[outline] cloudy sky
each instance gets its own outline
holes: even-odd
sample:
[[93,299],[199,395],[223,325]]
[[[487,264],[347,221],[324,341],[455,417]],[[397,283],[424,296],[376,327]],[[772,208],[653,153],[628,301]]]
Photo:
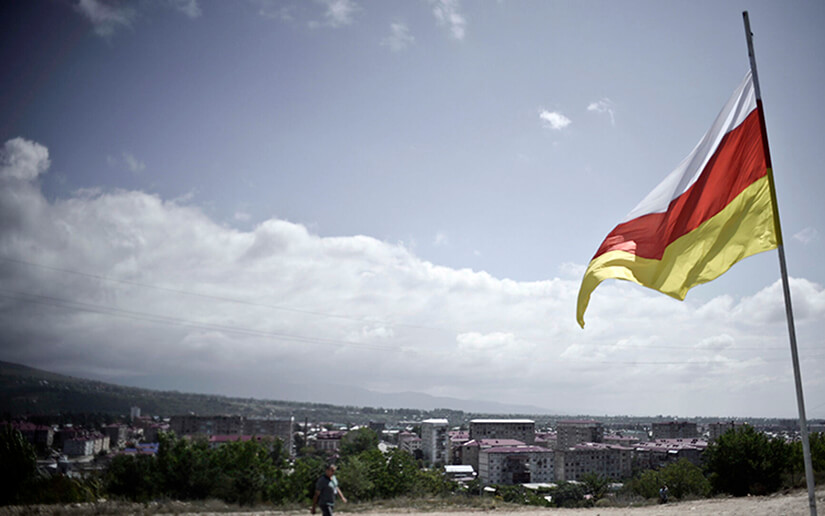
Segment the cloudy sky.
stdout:
[[741,11],[750,10],[789,265],[808,417],[825,417],[825,242],[825,148],[821,134],[825,6],[822,2],[338,0],[301,1],[105,0],[34,0],[0,5],[0,224],[0,360],[134,386],[270,398],[326,398],[324,393],[355,386],[383,393],[414,391],[439,396],[536,405],[556,413],[796,417],[797,411],[776,251],[749,257],[715,282],[695,288],[683,303],[627,282],[607,281],[594,292],[583,331],[575,322],[575,300],[583,270],[606,234],[690,152],[749,68]]

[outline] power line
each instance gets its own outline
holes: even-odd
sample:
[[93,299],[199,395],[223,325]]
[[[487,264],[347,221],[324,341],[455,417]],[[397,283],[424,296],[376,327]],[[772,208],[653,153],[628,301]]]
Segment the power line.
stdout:
[[[0,255],[0,260],[62,273],[70,274],[106,282],[116,283],[199,298],[301,314],[395,327],[402,327],[436,331],[453,334],[461,333],[459,331],[430,326],[392,322],[374,318],[350,316],[260,303],[234,298],[213,295],[110,277],[74,270],[51,266]],[[349,341],[341,341],[259,331],[247,328],[213,325],[189,320],[95,305],[43,295],[6,291],[16,296],[16,299],[41,304],[68,307],[91,312],[103,313],[152,322],[190,326],[285,340],[307,341],[325,344],[339,344],[365,347],[369,346]],[[646,350],[685,350],[698,351],[697,346],[690,346],[646,344],[638,348]],[[771,346],[751,347],[733,346],[719,352],[784,350],[784,346]],[[662,365],[688,363],[690,362],[625,362],[609,361],[604,363],[630,365],[639,364]],[[611,346],[604,344],[593,345],[592,350],[599,350]],[[393,348],[378,347],[374,349],[388,350]],[[31,296],[27,300],[20,297]]]
[[[690,364],[695,365],[729,365],[728,361],[721,360],[697,361],[693,360],[681,361],[620,361],[606,360],[604,361],[588,361],[587,363],[609,364],[626,365],[686,365]],[[825,357],[825,354],[820,354],[816,355],[809,355],[805,357],[799,357],[804,360],[816,360]],[[787,361],[787,357],[782,359],[766,359],[762,358],[762,361],[770,363],[777,363]]]
[[50,296],[37,294],[33,294],[0,289],[0,296],[10,299],[31,303],[116,316],[129,319],[162,324],[193,327],[202,329],[282,340],[315,344],[334,345],[356,347],[381,351],[399,351],[394,347],[372,345],[355,342],[266,331],[208,323],[199,322],[180,318],[97,305]]
[[133,286],[201,298],[244,305],[271,309],[307,315],[330,318],[334,318],[366,323],[379,324],[389,326],[438,331],[446,333],[461,333],[454,330],[436,327],[394,322],[365,317],[359,317],[308,310],[254,302],[240,299],[213,295],[132,281],[61,268],[3,256],[0,256],[0,260],[43,269],[90,278],[97,280]]
[[[39,294],[33,294],[0,289],[0,297],[35,304],[65,308],[120,317],[140,321],[179,326],[185,326],[202,329],[286,341],[314,344],[346,346],[382,351],[400,351],[394,347],[373,345],[333,339],[259,330],[234,326],[206,323],[180,318],[98,305]],[[613,360],[591,361],[585,360],[579,363],[622,365],[727,365],[728,362],[721,360],[698,362],[690,360],[680,361],[619,361]],[[825,353],[803,357],[805,361],[825,357]],[[770,363],[783,362],[787,359],[761,359]]]

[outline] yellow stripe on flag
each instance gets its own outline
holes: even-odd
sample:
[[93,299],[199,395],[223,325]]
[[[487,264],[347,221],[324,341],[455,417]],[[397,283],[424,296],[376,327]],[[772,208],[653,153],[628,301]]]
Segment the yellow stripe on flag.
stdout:
[[657,290],[680,300],[684,299],[690,288],[717,278],[737,262],[749,256],[776,248],[777,238],[774,223],[774,212],[768,180],[768,174],[749,186],[720,212],[689,233],[676,240],[666,248],[661,260],[642,258],[624,251],[611,251],[599,256],[590,262],[583,278],[577,302],[577,322],[584,328],[584,314],[593,291],[605,279],[627,280]]

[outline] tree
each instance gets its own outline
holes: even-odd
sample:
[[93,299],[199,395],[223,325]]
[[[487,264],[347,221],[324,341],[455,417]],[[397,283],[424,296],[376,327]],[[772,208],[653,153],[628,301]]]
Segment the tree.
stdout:
[[683,458],[676,462],[670,464],[660,470],[660,479],[662,484],[667,485],[669,494],[675,498],[680,499],[688,495],[696,495],[702,497],[706,496],[711,492],[711,487],[710,483],[703,473],[701,469],[686,459]]
[[[325,464],[320,458],[314,457],[304,457],[296,460],[294,464],[292,473],[289,475],[287,484],[288,486],[289,500],[302,503],[310,500],[314,494],[315,482],[325,472]],[[345,491],[346,493],[346,487],[342,486]]]
[[366,454],[360,454],[355,456],[349,456],[341,463],[336,475],[348,498],[353,501],[373,499],[377,493],[376,486],[370,471],[370,466],[366,460]]
[[182,500],[203,499],[208,497],[213,490],[218,479],[219,467],[211,459],[209,446],[205,439],[194,439],[176,438],[173,433],[164,433],[159,436],[159,444],[157,456],[157,465],[160,493],[173,498]]
[[364,427],[349,432],[342,437],[340,447],[340,455],[344,457],[358,454],[366,450],[377,449],[379,443],[379,439],[377,433],[371,429]]
[[781,486],[783,474],[786,470],[790,460],[790,446],[780,439],[771,438],[749,426],[742,426],[728,431],[708,446],[704,454],[705,467],[714,490],[731,494],[735,496],[762,495],[776,491]]
[[608,487],[609,481],[607,478],[595,473],[586,473],[579,479],[585,486],[587,493],[591,495],[594,501],[596,501],[602,498],[606,492]]
[[130,500],[142,502],[152,499],[159,491],[156,461],[155,457],[147,455],[120,455],[113,458],[104,474],[104,486],[107,492],[116,496],[124,497]]
[[18,430],[7,424],[0,426],[0,504],[5,505],[21,501],[23,497],[23,491],[31,486],[35,479],[36,473],[36,453],[34,448],[22,435]]
[[[825,479],[825,433],[819,432],[809,434],[809,443],[811,454],[813,468],[815,475],[815,481],[817,485],[821,484]],[[789,471],[791,475],[791,482],[793,486],[805,486],[805,474],[803,453],[801,441],[797,441],[791,444]]]
[[561,482],[549,492],[552,498],[552,505],[558,507],[571,508],[580,507],[586,504],[584,498],[585,492],[584,487],[580,484]]
[[646,470],[642,472],[628,483],[628,487],[631,492],[646,498],[655,498],[659,496],[659,490],[663,485],[667,485],[669,494],[675,498],[680,499],[688,495],[707,496],[711,490],[711,484],[698,466],[683,458],[658,470]]
[[[413,455],[406,451],[398,448],[390,449],[386,454],[386,469],[387,475],[386,480],[389,485],[384,487],[383,492],[390,496],[394,496],[411,493],[415,488],[421,484],[420,477],[422,473]],[[433,488],[433,484],[429,484],[429,492],[433,494],[439,494]]]
[[630,491],[638,495],[648,499],[657,497],[660,489],[663,484],[660,472],[656,470],[652,470],[648,469],[643,471],[630,481],[627,486]]
[[217,473],[219,480],[214,486],[212,494],[227,502],[245,505],[251,505],[264,499],[270,491],[271,486],[276,480],[276,466],[272,459],[270,449],[263,443],[251,440],[247,441],[233,441],[224,444],[212,452],[211,469]]

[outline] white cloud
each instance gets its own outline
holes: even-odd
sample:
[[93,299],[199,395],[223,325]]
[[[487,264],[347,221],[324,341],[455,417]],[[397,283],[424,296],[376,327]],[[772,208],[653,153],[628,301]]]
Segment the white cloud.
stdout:
[[48,149],[40,144],[19,137],[6,141],[0,153],[0,179],[7,179],[32,180],[47,170],[50,164]]
[[399,23],[391,23],[390,28],[391,34],[381,41],[381,46],[387,46],[394,52],[402,51],[414,43],[415,39],[412,35],[409,34],[409,29],[405,24]]
[[325,20],[323,22],[313,21],[308,25],[312,28],[317,28],[323,26],[331,27],[335,28],[351,24],[354,20],[355,14],[361,10],[360,6],[352,0],[315,0],[324,5],[326,9],[323,15]]
[[278,19],[285,22],[291,22],[295,20],[295,15],[297,8],[295,5],[285,5],[279,0],[251,0],[259,5],[259,15],[260,15],[266,18]]
[[818,240],[819,236],[818,232],[815,228],[811,227],[807,227],[802,230],[794,234],[793,238],[798,241],[805,245]]
[[555,130],[562,130],[571,124],[571,120],[564,115],[558,112],[553,112],[546,110],[540,110],[539,117],[545,127]]
[[197,0],[168,0],[171,7],[179,11],[190,18],[196,18],[202,15],[201,9]]
[[100,36],[106,38],[113,36],[116,31],[122,28],[131,28],[140,16],[140,11],[144,11],[148,7],[155,5],[160,7],[173,9],[192,19],[200,17],[202,13],[198,0],[162,0],[154,4],[134,2],[126,0],[79,0],[74,8],[93,25],[95,33]]
[[[333,367],[336,384],[399,392],[413,390],[456,397],[538,405],[563,413],[719,414],[793,416],[793,381],[788,369],[787,336],[779,284],[769,285],[740,300],[726,295],[704,303],[680,302],[627,282],[605,282],[592,296],[587,330],[579,330],[574,315],[580,277],[521,283],[470,270],[442,267],[420,259],[409,247],[364,236],[322,237],[299,224],[271,218],[244,232],[212,220],[201,208],[137,191],[89,190],[49,201],[41,192],[37,178],[48,167],[48,150],[37,143],[16,139],[4,144],[0,194],[0,317],[0,359],[118,382],[124,377],[105,378],[105,371],[132,371],[131,382],[151,387],[207,391],[224,390],[226,394],[278,398],[286,384],[301,384],[325,367]],[[825,377],[825,364],[816,349],[825,330],[825,289],[805,279],[792,279],[800,350],[808,379]],[[808,391],[810,405],[825,403],[825,390]],[[581,267],[571,263],[562,269],[572,271]]]
[[722,335],[713,336],[705,338],[697,344],[697,349],[718,352],[733,346],[735,342],[734,338],[727,334],[720,334]]
[[124,167],[130,171],[137,174],[145,170],[146,166],[143,162],[138,159],[131,153],[127,152],[123,152],[120,158],[109,155],[106,158],[107,164],[112,167]]
[[562,276],[567,277],[573,278],[579,280],[583,277],[586,267],[584,264],[580,264],[569,262],[563,262],[559,267],[559,272]]
[[131,27],[137,16],[137,12],[130,4],[114,0],[110,1],[100,0],[80,0],[75,8],[93,24],[95,32],[100,36],[105,37],[112,36],[117,29],[123,27]]
[[438,247],[443,246],[449,245],[449,239],[446,233],[440,231],[436,233],[436,234],[433,240],[433,245]]
[[251,216],[249,213],[238,211],[239,212],[235,212],[234,217],[235,220],[245,222],[251,220]]
[[604,98],[597,101],[592,102],[588,105],[587,110],[592,112],[601,113],[606,113],[610,116],[611,124],[615,126],[615,105],[610,99]]
[[433,13],[439,25],[443,25],[448,27],[451,35],[454,39],[463,40],[466,32],[466,20],[460,10],[460,5],[459,0],[429,0],[433,8]]
[[135,173],[141,172],[146,168],[145,164],[137,159],[133,154],[124,151],[123,156],[123,161],[129,170]]

